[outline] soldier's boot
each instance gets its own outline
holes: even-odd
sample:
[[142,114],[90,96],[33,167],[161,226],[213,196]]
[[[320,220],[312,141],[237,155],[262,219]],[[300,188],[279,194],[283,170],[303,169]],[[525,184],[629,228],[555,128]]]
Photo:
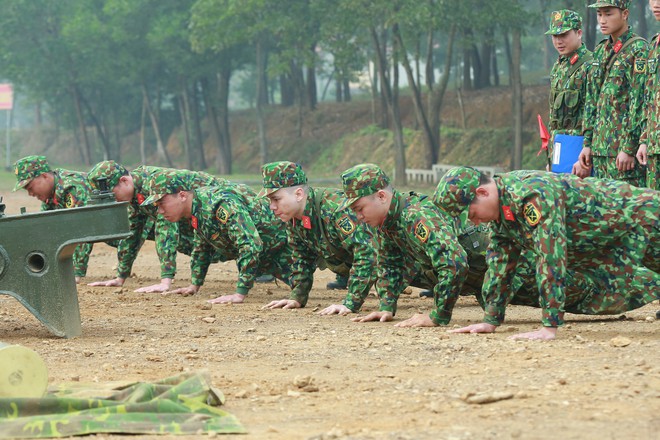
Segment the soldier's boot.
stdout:
[[276,279],[275,278],[273,275],[269,274],[262,274],[255,279],[255,282],[260,283],[267,283],[272,282]]
[[433,291],[431,290],[423,290],[419,292],[419,297],[424,297],[433,298],[434,296]]
[[326,288],[330,290],[346,290],[347,288],[348,281],[348,277],[347,277],[340,275],[336,275],[336,277],[335,281],[334,281],[327,283]]
[[656,313],[656,319],[660,320],[660,311],[659,309]]

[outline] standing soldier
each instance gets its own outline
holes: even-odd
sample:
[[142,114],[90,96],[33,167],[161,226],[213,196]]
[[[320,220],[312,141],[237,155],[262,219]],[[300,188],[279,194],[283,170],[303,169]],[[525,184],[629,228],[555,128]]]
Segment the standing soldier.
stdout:
[[[141,206],[150,191],[148,178],[162,171],[168,169],[149,166],[141,166],[130,172],[124,167],[114,161],[103,161],[94,166],[87,177],[92,188],[98,188],[100,179],[105,179],[108,187],[114,193],[116,200],[129,202],[129,223],[131,236],[120,241],[117,246],[117,277],[112,280],[90,283],[91,286],[122,286],[131,273],[132,267],[140,249],[146,239],[154,240],[161,267],[161,280],[159,284],[143,287],[135,292],[164,292],[169,290],[176,272],[176,259],[177,251],[187,255],[192,254],[194,233],[188,221],[172,223],[164,219],[153,205]],[[186,188],[190,190],[205,186],[227,184],[223,179],[218,179],[208,173],[185,170],[170,170],[176,173],[185,184]]]
[[346,170],[342,175],[343,188],[346,199],[340,209],[351,207],[359,221],[376,228],[379,244],[376,288],[380,299],[380,311],[353,320],[358,322],[377,321],[391,321],[396,311],[398,297],[407,285],[433,290],[435,307],[430,315],[418,314],[396,325],[403,327],[411,327],[445,325],[450,321],[453,308],[462,290],[471,289],[472,293],[480,294],[485,270],[484,257],[477,252],[488,237],[484,232],[464,233],[458,239],[455,229],[456,222],[433,204],[426,196],[414,193],[402,193],[392,188],[386,174],[375,164],[361,164]]
[[[368,226],[358,223],[354,214],[349,210],[337,210],[338,206],[345,202],[341,190],[325,188],[313,188],[307,185],[307,177],[300,166],[291,162],[283,161],[266,164],[262,167],[263,179],[263,188],[260,194],[268,197],[271,211],[285,223],[293,246],[294,264],[305,277],[311,287],[316,263],[322,268],[328,268],[339,277],[348,279],[348,293],[342,304],[334,304],[321,311],[321,315],[356,313],[361,308],[375,280],[376,250],[372,231]],[[298,308],[306,304],[308,297],[308,291],[294,291],[289,299],[274,301],[267,305],[268,308]]]
[[[23,188],[27,190],[29,195],[38,199],[42,202],[41,210],[44,211],[77,207],[83,206],[87,204],[90,192],[85,173],[60,169],[51,169],[46,157],[33,155],[18,160],[14,165],[14,169],[17,181],[13,191]],[[85,276],[92,247],[92,243],[82,243],[76,246],[72,259],[76,283],[79,283],[81,278]]]
[[173,290],[174,294],[191,295],[197,293],[203,284],[214,255],[218,255],[220,261],[236,260],[239,272],[235,292],[212,299],[209,303],[242,303],[258,276],[263,273],[269,273],[296,289],[309,290],[312,286],[299,282],[299,276],[293,272],[291,248],[288,243],[285,225],[276,219],[269,207],[266,199],[246,194],[235,187],[227,186],[208,187],[191,190],[183,177],[175,169],[154,174],[150,179],[150,196],[142,203],[143,207],[156,204],[159,215],[171,222],[188,223],[194,231],[194,246],[190,261],[192,277],[190,286]]
[[[645,109],[646,129],[643,133],[640,140],[640,147],[637,153],[637,158],[641,164],[647,166],[646,175],[646,186],[656,190],[660,190],[660,79],[658,78],[660,70],[660,51],[659,46],[660,38],[660,34],[656,34],[653,38],[651,44],[651,49],[648,60],[648,77],[646,87],[647,98]],[[649,4],[656,21],[660,21],[660,0],[649,0]]]
[[588,81],[584,126],[584,146],[579,157],[582,166],[586,168],[593,164],[595,177],[622,180],[639,187],[644,181],[644,170],[637,161],[636,156],[644,126],[643,116],[644,98],[644,87],[646,80],[648,49],[647,41],[632,32],[628,25],[630,0],[602,0],[588,6],[597,9],[598,23],[603,34],[610,36],[596,47]]
[[488,271],[483,289],[486,304],[484,322],[455,330],[464,333],[491,333],[503,322],[506,306],[512,297],[511,276],[515,272],[525,249],[533,252],[536,263],[536,278],[542,314],[542,329],[517,335],[513,338],[534,339],[554,339],[559,325],[563,325],[564,312],[592,315],[616,314],[635,309],[660,298],[660,274],[649,267],[646,262],[659,256],[660,248],[660,192],[647,189],[608,179],[580,178],[571,175],[524,171],[516,171],[490,177],[473,168],[459,167],[449,171],[441,180],[434,195],[434,203],[455,218],[466,212],[473,223],[492,222],[491,242],[487,254]]
[[[561,154],[561,151],[553,151],[555,135],[559,134],[574,136],[581,136],[583,129],[583,122],[585,105],[588,70],[591,64],[593,55],[582,42],[582,19],[577,13],[571,10],[560,10],[552,12],[550,26],[545,35],[552,35],[552,42],[559,55],[551,71],[551,89],[549,102],[550,136],[548,164],[550,172],[553,162],[553,153]],[[573,165],[572,173],[582,177],[587,177],[591,171],[582,167],[578,160]]]

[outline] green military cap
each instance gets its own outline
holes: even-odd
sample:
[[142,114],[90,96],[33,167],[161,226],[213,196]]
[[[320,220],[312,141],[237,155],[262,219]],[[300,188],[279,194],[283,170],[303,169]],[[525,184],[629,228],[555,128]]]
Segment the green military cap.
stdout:
[[147,184],[149,195],[140,206],[152,205],[166,195],[179,193],[181,191],[191,191],[189,182],[179,170],[167,170],[155,174],[148,179]]
[[108,190],[112,190],[118,183],[121,177],[130,174],[126,168],[112,160],[100,162],[93,167],[88,174],[87,178],[92,188],[98,190],[99,179],[106,179]]
[[476,190],[479,186],[481,172],[471,167],[457,167],[448,171],[441,179],[433,196],[433,203],[450,215],[454,217],[460,216],[463,211],[469,206],[476,196]]
[[299,164],[287,161],[280,161],[266,164],[262,166],[263,184],[263,188],[257,196],[261,197],[269,195],[281,189],[298,185],[303,185],[307,183],[307,177]]
[[580,30],[582,26],[582,18],[574,11],[565,9],[552,12],[549,30],[544,34],[549,35],[559,35],[571,30]]
[[17,179],[17,183],[12,191],[16,191],[28,185],[31,180],[40,175],[51,171],[50,166],[45,156],[34,155],[30,155],[16,161],[14,165],[14,171]]
[[338,208],[339,211],[349,207],[361,197],[368,196],[375,193],[379,190],[386,187],[391,183],[388,177],[378,165],[366,163],[357,165],[343,172],[341,176],[344,194],[346,199]]
[[630,5],[630,0],[600,0],[588,6],[588,7],[592,8],[615,7],[619,8],[623,10],[629,9]]

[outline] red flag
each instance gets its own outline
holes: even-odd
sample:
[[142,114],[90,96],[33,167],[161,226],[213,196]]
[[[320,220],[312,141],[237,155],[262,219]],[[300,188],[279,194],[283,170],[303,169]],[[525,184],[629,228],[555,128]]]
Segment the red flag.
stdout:
[[548,149],[548,145],[550,138],[550,136],[546,127],[543,122],[541,117],[539,113],[537,116],[538,120],[540,134],[541,142],[542,140],[541,148],[537,154],[537,156],[541,154],[542,151],[547,151]]

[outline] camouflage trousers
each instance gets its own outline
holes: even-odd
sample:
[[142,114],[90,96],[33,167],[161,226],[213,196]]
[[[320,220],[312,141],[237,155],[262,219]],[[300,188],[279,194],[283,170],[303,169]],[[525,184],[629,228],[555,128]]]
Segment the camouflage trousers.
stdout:
[[635,166],[634,170],[621,172],[616,168],[616,158],[607,156],[592,156],[592,160],[594,172],[594,177],[611,179],[625,182],[635,186],[642,187],[644,186],[645,178],[645,168],[643,167],[635,160]]
[[649,155],[647,160],[646,181],[646,187],[656,190],[660,190],[660,154],[656,154],[652,155]]

